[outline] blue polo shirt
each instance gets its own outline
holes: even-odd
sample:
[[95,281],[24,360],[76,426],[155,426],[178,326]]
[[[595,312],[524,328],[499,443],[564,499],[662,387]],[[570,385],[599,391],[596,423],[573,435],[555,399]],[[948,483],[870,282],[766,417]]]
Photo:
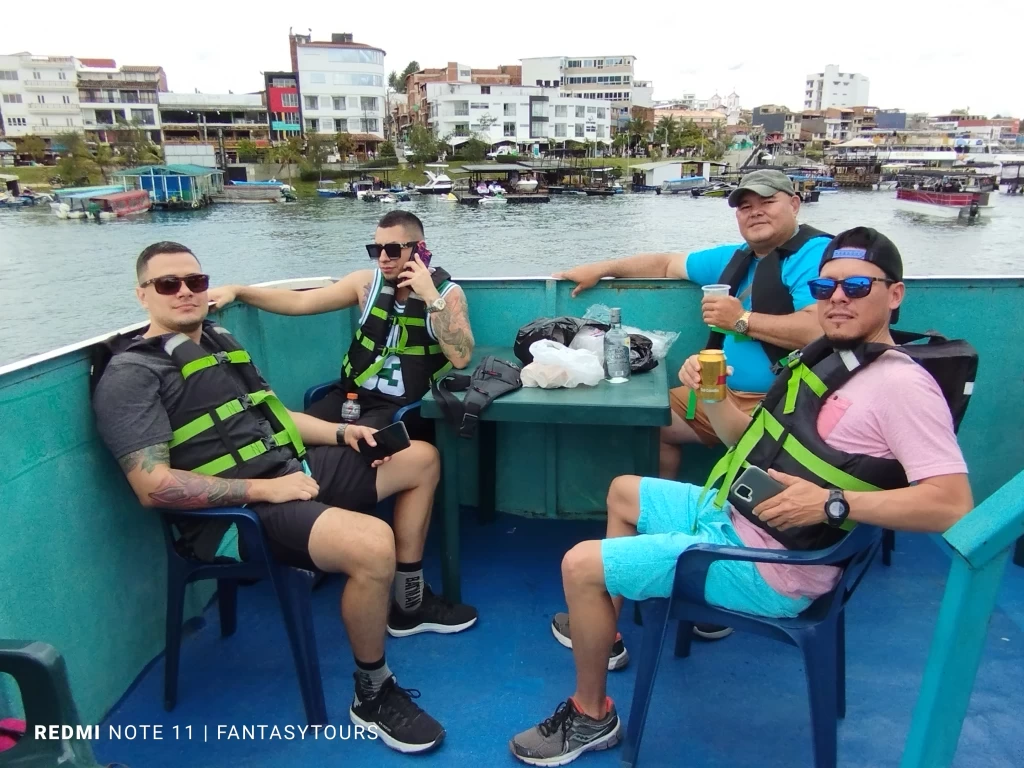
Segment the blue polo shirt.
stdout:
[[[775,377],[771,370],[771,364],[760,343],[752,339],[737,340],[728,334],[723,345],[728,364],[735,369],[728,382],[730,388],[737,391],[766,393]],[[819,265],[825,249],[830,241],[829,237],[817,237],[810,240],[798,251],[782,261],[781,274],[782,280],[789,290],[796,311],[815,303],[809,292],[808,281],[818,276]],[[690,253],[686,261],[686,269],[689,280],[699,285],[719,283],[723,271],[737,250],[747,246],[743,243],[719,246]],[[755,259],[739,288],[739,295],[747,294],[742,300],[743,308],[751,311],[750,285],[760,259]]]

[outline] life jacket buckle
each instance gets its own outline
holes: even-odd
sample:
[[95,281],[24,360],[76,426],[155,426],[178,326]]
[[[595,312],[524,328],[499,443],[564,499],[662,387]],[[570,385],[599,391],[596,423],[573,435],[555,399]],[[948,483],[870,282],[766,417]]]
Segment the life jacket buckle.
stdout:
[[219,364],[223,364],[229,362],[228,353],[224,351],[219,351],[212,354]]
[[260,440],[268,452],[278,447],[278,443],[273,435],[265,436]]
[[250,394],[244,394],[237,399],[241,405],[243,411],[247,410],[253,407],[254,405],[252,398]]

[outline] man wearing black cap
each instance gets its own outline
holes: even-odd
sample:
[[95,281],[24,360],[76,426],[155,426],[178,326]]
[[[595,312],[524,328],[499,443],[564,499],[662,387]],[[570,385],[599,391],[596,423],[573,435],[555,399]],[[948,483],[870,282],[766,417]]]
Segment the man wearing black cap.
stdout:
[[[623,667],[626,652],[615,628],[622,601],[671,596],[678,556],[694,544],[784,550],[819,550],[837,543],[857,522],[897,530],[943,533],[974,506],[966,466],[956,440],[951,409],[934,377],[906,351],[895,350],[889,320],[904,299],[902,260],[894,244],[873,229],[857,228],[838,235],[822,256],[819,276],[808,281],[824,335],[792,355],[753,418],[728,400],[707,404],[709,419],[723,443],[735,447],[713,471],[704,488],[663,479],[622,476],[614,480],[608,494],[608,537],[601,541],[582,541],[562,559],[563,585],[570,613],[563,624],[552,623],[556,639],[573,649],[577,689],[547,720],[512,737],[512,753],[529,764],[564,765],[587,751],[609,748],[621,739],[622,727],[606,686],[607,670]],[[755,563],[719,560],[709,568],[704,594],[706,603],[734,611],[772,617],[797,617],[818,597],[834,590],[842,571],[837,567]],[[747,465],[767,471],[782,490],[749,507],[728,492]],[[696,388],[701,377],[698,359],[693,355],[680,370],[683,383]]]
[[[773,380],[772,366],[782,357],[821,335],[806,282],[817,274],[819,260],[831,236],[796,221],[801,202],[789,178],[780,171],[762,170],[749,173],[729,196],[744,242],[684,253],[641,254],[617,260],[581,265],[554,275],[577,283],[573,296],[594,285],[603,277],[664,278],[687,279],[700,285],[729,284],[729,295],[706,295],[702,301],[703,321],[713,329],[706,348],[722,348],[733,372],[727,398],[747,414],[753,411]],[[679,474],[681,444],[699,442],[712,446],[720,443],[701,403],[691,399],[691,390],[685,386],[671,390],[672,424],[662,430],[659,475],[674,480]]]

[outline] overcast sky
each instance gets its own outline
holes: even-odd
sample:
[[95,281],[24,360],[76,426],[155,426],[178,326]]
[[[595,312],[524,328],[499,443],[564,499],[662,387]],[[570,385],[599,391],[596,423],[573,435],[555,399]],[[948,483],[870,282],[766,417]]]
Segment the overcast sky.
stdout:
[[736,0],[729,2],[586,2],[570,4],[522,0],[512,3],[407,2],[371,3],[349,0],[274,2],[127,5],[84,5],[78,0],[50,0],[43,8],[24,2],[6,3],[0,19],[0,51],[117,59],[118,64],[163,65],[172,91],[217,93],[257,91],[263,86],[261,71],[290,69],[287,39],[289,26],[302,33],[311,28],[315,40],[330,39],[331,32],[352,32],[356,41],[384,48],[386,69],[401,71],[412,58],[425,67],[443,66],[448,60],[483,68],[517,63],[521,57],[636,55],[636,78],[652,80],[658,101],[694,92],[699,99],[736,90],[745,109],[769,102],[800,109],[805,76],[831,63],[869,77],[871,106],[937,113],[968,106],[972,113],[1024,115],[1024,88],[1019,87],[1019,10],[1008,0],[974,0],[969,3],[918,4],[907,0],[773,3]]

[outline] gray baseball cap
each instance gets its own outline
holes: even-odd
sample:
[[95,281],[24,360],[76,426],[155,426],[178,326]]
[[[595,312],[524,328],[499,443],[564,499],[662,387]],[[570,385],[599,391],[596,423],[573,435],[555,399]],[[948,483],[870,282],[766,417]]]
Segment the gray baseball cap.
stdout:
[[780,171],[772,170],[760,170],[747,174],[742,180],[738,188],[732,191],[727,199],[730,207],[736,208],[744,192],[749,190],[763,197],[771,197],[780,191],[792,197],[796,193],[790,178]]

